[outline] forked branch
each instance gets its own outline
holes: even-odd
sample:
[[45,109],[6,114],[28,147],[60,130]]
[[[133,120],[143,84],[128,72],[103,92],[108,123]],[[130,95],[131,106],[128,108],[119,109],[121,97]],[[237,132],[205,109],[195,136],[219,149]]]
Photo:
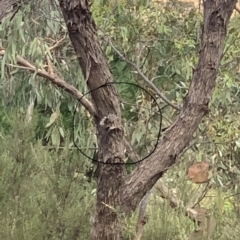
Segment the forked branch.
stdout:
[[236,0],[214,0],[216,1],[206,0],[204,3],[204,26],[202,35],[202,48],[199,55],[199,60],[197,65],[193,72],[193,76],[189,91],[184,101],[183,106],[175,122],[165,133],[155,152],[147,159],[138,166],[127,178],[122,186],[122,203],[125,211],[130,210],[129,206],[133,207],[138,205],[139,201],[146,193],[157,181],[177,160],[182,151],[187,147],[192,139],[193,135],[203,118],[208,112],[208,106],[215,86],[221,58],[223,53],[227,31],[227,26],[236,4]]

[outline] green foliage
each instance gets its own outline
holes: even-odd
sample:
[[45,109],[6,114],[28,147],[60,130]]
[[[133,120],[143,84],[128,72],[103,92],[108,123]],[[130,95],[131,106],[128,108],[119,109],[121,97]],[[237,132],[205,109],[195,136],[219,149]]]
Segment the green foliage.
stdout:
[[88,239],[90,230],[90,216],[92,212],[94,201],[94,184],[88,182],[85,173],[89,166],[89,161],[87,161],[74,150],[69,149],[66,141],[65,147],[59,151],[51,150],[42,146],[40,142],[33,140],[35,133],[35,128],[34,124],[28,124],[20,118],[13,120],[11,133],[5,136],[0,147],[0,199],[1,219],[0,235],[1,239],[84,239]]
[[[0,89],[1,102],[0,109],[0,138],[2,143],[0,147],[0,194],[1,224],[0,233],[1,239],[88,239],[95,187],[93,182],[89,183],[84,175],[93,165],[74,149],[73,138],[89,157],[93,156],[97,146],[94,122],[82,105],[77,108],[74,128],[73,119],[77,104],[68,94],[51,85],[40,77],[16,66],[17,54],[32,62],[34,66],[47,70],[47,56],[51,59],[57,74],[82,92],[87,91],[74,51],[67,36],[67,29],[55,1],[32,1],[20,10],[12,21],[6,21],[0,25],[0,40],[7,52],[1,61],[0,74],[1,78]],[[174,103],[181,104],[187,92],[194,67],[197,61],[200,48],[200,39],[202,24],[202,14],[194,9],[187,9],[177,1],[169,1],[166,5],[153,1],[112,1],[95,0],[92,7],[93,15],[98,27],[100,40],[114,78],[118,82],[136,83],[150,91],[157,99],[163,113],[163,127],[167,127],[175,120],[176,112],[168,106],[147,86],[134,67],[123,61],[107,42],[106,37],[111,39],[112,43],[127,59],[137,64],[143,73]],[[240,19],[237,15],[231,21],[224,55],[222,59],[217,85],[211,103],[211,111],[200,125],[188,150],[182,158],[181,163],[165,173],[165,180],[170,187],[176,189],[184,203],[190,201],[190,195],[196,190],[193,184],[186,180],[186,170],[190,162],[205,160],[211,163],[215,171],[211,180],[214,197],[212,202],[201,203],[213,211],[218,221],[217,230],[213,239],[237,239],[239,230],[235,225],[239,215],[239,207],[238,203],[240,166],[239,161],[240,150],[239,113],[239,28]],[[145,156],[152,148],[155,142],[159,125],[159,117],[156,106],[146,92],[134,86],[125,84],[117,85],[121,98],[122,115],[126,136],[140,155]],[[180,212],[171,210],[166,202],[154,198],[149,207],[150,220],[146,227],[144,239],[186,239],[190,232],[194,230],[194,225]],[[133,233],[131,224],[129,231],[131,237]],[[27,117],[32,117],[32,121],[26,122]],[[229,200],[220,202],[223,197]]]

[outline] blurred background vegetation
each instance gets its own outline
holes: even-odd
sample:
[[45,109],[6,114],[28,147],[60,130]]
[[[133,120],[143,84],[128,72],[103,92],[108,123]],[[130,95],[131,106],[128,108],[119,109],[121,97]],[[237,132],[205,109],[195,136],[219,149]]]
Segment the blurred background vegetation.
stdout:
[[[19,55],[30,61],[37,67],[47,69],[46,55],[50,58],[59,76],[82,92],[88,92],[78,65],[76,56],[69,40],[66,28],[56,1],[33,1],[22,7],[11,22],[7,18],[0,26],[0,42],[7,52],[1,60],[0,78],[0,227],[0,238],[8,240],[72,239],[81,240],[89,239],[94,210],[96,183],[94,176],[95,164],[81,154],[75,147],[73,139],[86,155],[93,157],[97,149],[94,124],[88,112],[65,92],[52,85],[42,78],[16,65],[16,56]],[[198,60],[203,16],[201,11],[179,1],[169,1],[165,2],[140,0],[107,0],[94,0],[92,7],[93,15],[99,30],[99,36],[111,70],[116,82],[134,83],[148,90],[156,99],[163,113],[160,117],[154,100],[143,90],[133,85],[123,84],[116,85],[121,97],[122,111],[126,136],[131,142],[135,150],[143,157],[153,149],[159,129],[159,116],[164,127],[171,125],[177,115],[176,110],[166,104],[147,85],[135,69],[121,58],[108,43],[107,38],[130,61],[134,63],[139,62],[141,70],[164,94],[173,104],[181,104],[189,86],[193,69]],[[210,228],[215,225],[213,234],[205,237],[200,234],[199,226],[188,218],[182,208],[172,208],[167,199],[163,199],[155,189],[147,209],[148,219],[142,239],[167,239],[171,240],[186,239],[238,239],[240,232],[239,218],[240,214],[240,120],[239,116],[240,100],[239,84],[240,78],[239,62],[240,58],[240,16],[235,14],[230,23],[225,50],[220,69],[216,88],[212,99],[209,114],[200,125],[187,151],[182,155],[181,160],[164,175],[164,182],[186,206],[192,201],[207,209],[214,218],[214,225],[210,219],[207,224]],[[186,173],[189,166],[197,161],[205,161],[212,165],[213,173],[208,188],[204,185],[197,185],[189,181]],[[133,239],[137,219],[135,212],[129,221],[123,220],[125,239]],[[207,189],[206,193],[197,202],[193,198]]]

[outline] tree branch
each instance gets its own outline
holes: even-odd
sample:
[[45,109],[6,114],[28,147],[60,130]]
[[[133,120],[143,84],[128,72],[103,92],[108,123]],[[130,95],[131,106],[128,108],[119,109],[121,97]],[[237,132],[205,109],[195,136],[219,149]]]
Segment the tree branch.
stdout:
[[240,5],[237,3],[235,7],[235,9],[239,14],[240,12]]
[[29,0],[19,1],[21,0],[0,0],[0,23],[2,23],[2,20],[8,16],[10,15],[10,20],[12,20],[12,19],[24,3],[25,4],[26,4],[30,2]]
[[191,220],[195,221],[196,220],[198,216],[198,212],[194,209],[197,204],[199,204],[200,201],[198,200],[201,199],[202,200],[206,195],[209,189],[209,185],[205,185],[207,186],[200,192],[198,189],[197,200],[194,202],[192,202],[188,204],[185,206],[183,201],[176,196],[165,184],[160,178],[155,185],[155,188],[160,192],[160,196],[165,199],[169,200],[171,208],[180,208],[184,211],[186,216],[188,216]]
[[[40,76],[46,79],[51,82],[51,83],[68,92],[80,102],[87,110],[90,114],[94,116],[96,113],[95,109],[93,105],[87,98],[83,97],[83,94],[79,91],[73,86],[67,83],[56,74],[51,74],[46,71],[42,69],[38,69],[32,64],[30,62],[19,56],[16,57],[17,66],[14,65],[10,65],[16,67],[17,67],[21,69],[25,69],[31,71],[29,72],[35,73],[39,76]],[[5,52],[5,51],[1,46],[0,48],[0,56],[4,56]]]
[[[161,197],[169,201],[170,206],[173,208],[178,208],[182,209],[186,216],[190,219],[195,222],[197,221],[200,224],[204,219],[203,217],[199,218],[201,214],[197,208],[195,208],[206,195],[209,189],[209,183],[204,187],[203,191],[197,191],[197,196],[194,196],[194,201],[195,202],[191,201],[186,205],[184,205],[184,202],[176,196],[176,194],[170,189],[166,186],[164,182],[160,178],[154,186],[158,191],[159,192]],[[146,224],[147,220],[146,210],[148,202],[149,202],[151,193],[152,193],[152,190],[148,192],[147,193],[141,201],[139,209],[139,213],[134,240],[140,240],[142,236],[145,224]]]
[[[113,44],[109,38],[108,37],[108,42],[112,48],[122,59],[123,60],[129,64],[133,67],[135,68],[138,73],[143,79],[156,93],[159,97],[169,105],[175,109],[179,111],[181,108],[179,106],[175,105],[159,91],[159,90],[148,78],[141,70],[139,67],[139,64],[135,64],[129,60],[121,53],[120,52]],[[136,61],[139,61],[139,57],[138,60]]]
[[210,101],[213,90],[214,90],[218,71],[224,47],[225,40],[227,32],[227,26],[234,8],[236,4],[236,0],[214,0],[216,1],[206,0],[204,3],[204,25],[202,39],[202,49],[201,49],[198,63],[193,73],[192,81],[187,95],[185,98],[183,106],[176,121],[170,128],[166,130],[162,140],[159,144],[155,152],[147,159],[135,168],[133,172],[129,175],[122,186],[122,206],[125,212],[130,211],[137,206],[140,200],[146,193],[168,169],[171,166],[176,162],[178,157],[183,150],[187,147],[191,140],[193,135],[202,119],[208,112],[208,105]]

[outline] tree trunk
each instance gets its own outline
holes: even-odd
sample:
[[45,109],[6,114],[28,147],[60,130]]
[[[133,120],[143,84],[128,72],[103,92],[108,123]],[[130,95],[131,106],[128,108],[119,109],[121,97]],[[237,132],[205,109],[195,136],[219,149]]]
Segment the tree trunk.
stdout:
[[[124,213],[128,214],[135,209],[143,197],[153,186],[169,167],[175,163],[179,155],[189,143],[193,135],[202,119],[208,112],[208,105],[215,86],[216,79],[221,57],[223,52],[228,23],[237,0],[208,0],[204,2],[204,26],[202,38],[202,48],[200,52],[199,61],[194,71],[193,78],[188,94],[185,99],[177,121],[165,132],[163,140],[159,144],[156,152],[138,166],[130,175],[126,177],[124,167],[120,165],[100,164],[98,182],[96,212],[94,224],[92,230],[92,240],[120,240],[122,237],[122,231],[118,213]],[[77,55],[79,63],[88,86],[91,91],[106,83],[112,82],[113,80],[99,42],[95,24],[90,12],[89,5],[87,0],[59,0],[60,5],[69,33],[69,35]],[[99,154],[98,158],[100,162],[111,163],[116,163],[123,162],[123,154],[125,149],[120,109],[119,98],[116,89],[114,85],[109,85],[91,93],[92,98],[96,111],[94,117],[98,132]]]
[[[98,182],[96,212],[92,233],[92,240],[120,240],[122,236],[122,230],[118,213],[124,213],[128,215],[136,208],[143,197],[170,166],[176,162],[179,155],[189,143],[199,124],[208,111],[208,105],[215,85],[227,31],[227,26],[237,0],[204,0],[204,26],[202,36],[202,45],[199,56],[199,62],[194,70],[192,82],[188,93],[184,101],[178,117],[175,122],[165,133],[155,152],[147,159],[136,167],[130,175],[126,176],[124,165],[113,165],[113,163],[122,163],[127,146],[121,121],[121,116],[119,98],[116,87],[112,84],[91,92],[93,106],[85,99],[83,104],[93,116],[98,130],[99,161],[109,164],[100,164]],[[95,24],[91,14],[88,0],[58,0],[68,29],[69,35],[77,56],[82,71],[89,89],[94,90],[102,85],[113,81],[107,62],[100,45]],[[18,8],[11,10],[19,1],[13,0],[0,0],[0,21],[9,13],[14,16]],[[47,78],[55,84],[69,92],[79,100],[81,96],[76,89],[63,81],[54,80],[51,76]],[[47,73],[42,70],[37,73],[46,77]]]
[[122,208],[126,211],[133,209],[138,205],[140,200],[164,173],[176,162],[178,157],[189,144],[195,131],[203,118],[209,111],[208,106],[215,86],[221,58],[223,53],[225,40],[227,32],[227,27],[235,5],[237,0],[206,0],[204,3],[204,24],[202,36],[201,48],[199,52],[199,60],[197,65],[193,71],[192,81],[187,95],[184,100],[183,105],[178,117],[171,127],[166,130],[162,139],[159,143],[155,152],[147,159],[134,169],[130,176],[127,176],[122,187],[123,196],[122,201]]
[[[119,191],[119,187],[123,181],[125,174],[125,169],[124,165],[113,165],[108,163],[123,163],[124,153],[123,129],[121,121],[121,114],[118,94],[114,84],[112,84],[91,92],[91,96],[96,110],[94,117],[97,128],[98,144],[98,160],[107,164],[99,163],[99,172],[97,182],[97,199],[95,219],[91,234],[93,240],[101,239],[108,240],[116,240],[121,239],[122,230],[118,220],[117,208],[120,204],[120,199],[121,195]],[[91,15],[88,1],[84,0],[73,0],[69,1],[59,1],[62,12],[68,29],[69,35],[78,58],[79,63],[88,86],[90,90],[94,90],[102,85],[113,81],[106,59],[102,50],[98,39],[96,27]]]

